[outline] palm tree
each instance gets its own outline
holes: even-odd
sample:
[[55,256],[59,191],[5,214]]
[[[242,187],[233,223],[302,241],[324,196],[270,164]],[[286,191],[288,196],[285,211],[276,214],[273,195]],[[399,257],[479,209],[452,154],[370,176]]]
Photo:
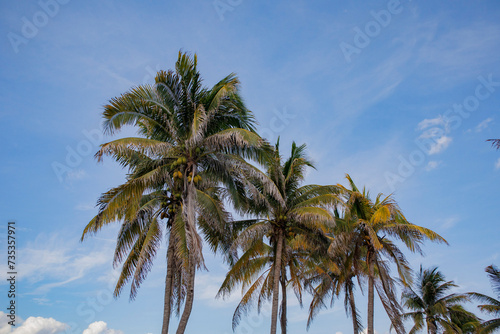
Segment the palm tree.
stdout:
[[[247,182],[248,177],[259,178],[260,173],[243,158],[259,159],[267,143],[255,133],[253,115],[245,106],[239,94],[239,81],[234,74],[227,76],[211,88],[203,87],[197,67],[197,58],[180,52],[174,71],[159,71],[155,79],[155,85],[141,85],[122,95],[112,99],[103,112],[105,133],[113,134],[129,124],[137,127],[140,136],[118,139],[102,145],[96,156],[100,161],[105,154],[111,156],[129,171],[127,182],[103,194],[99,201],[99,212],[84,230],[83,236],[96,232],[105,225],[115,221],[122,221],[127,224],[136,220],[141,213],[141,198],[155,191],[163,190],[170,200],[156,206],[156,211],[146,217],[155,229],[159,230],[158,214],[164,212],[170,237],[167,266],[171,271],[167,272],[166,283],[165,317],[169,318],[173,284],[180,284],[185,287],[176,286],[177,301],[184,299],[185,303],[177,331],[178,334],[184,333],[193,306],[195,271],[204,266],[201,237],[196,226],[201,228],[214,250],[224,249],[218,241],[227,240],[229,215],[223,210],[222,203],[228,193],[233,201],[242,201],[241,196],[245,189],[254,189],[253,185]],[[158,233],[154,243],[148,239],[141,254],[146,274],[157,245]],[[146,277],[140,274],[132,281],[138,284]],[[168,333],[168,320],[164,320],[163,333]],[[139,241],[145,232],[138,231],[134,235]],[[144,273],[131,258],[132,267],[139,268],[139,273]],[[224,192],[217,188],[224,184]],[[125,277],[130,276],[130,272],[125,272]],[[147,235],[152,237],[153,231]]]
[[461,304],[470,300],[467,294],[458,294],[454,293],[448,294],[450,289],[457,287],[452,281],[446,281],[444,276],[437,268],[433,268],[424,270],[420,266],[420,271],[417,277],[414,287],[408,286],[402,294],[403,305],[410,310],[402,315],[406,319],[413,319],[414,325],[408,334],[415,333],[426,328],[429,334],[436,334],[440,329],[446,333],[456,333],[473,332],[478,320],[475,315],[465,310]]
[[[298,146],[293,142],[290,156],[286,161],[280,156],[278,139],[274,152],[263,161],[269,183],[276,192],[263,191],[250,196],[254,201],[248,211],[259,217],[236,223],[239,233],[234,242],[233,248],[242,250],[242,255],[230,269],[219,291],[218,296],[227,296],[239,283],[246,291],[233,316],[233,329],[237,325],[242,315],[250,309],[252,302],[256,300],[259,313],[262,303],[266,300],[272,299],[271,326],[270,334],[276,334],[278,314],[280,285],[282,289],[281,323],[282,333],[286,333],[286,285],[291,285],[300,300],[302,288],[299,269],[301,261],[305,258],[304,250],[312,247],[314,237],[308,238],[311,234],[324,235],[332,228],[332,214],[325,208],[338,202],[336,186],[302,185],[306,168],[314,165],[305,157],[305,145]],[[263,189],[262,181],[254,180],[258,188]],[[290,280],[286,277],[290,273]]]
[[493,298],[483,294],[477,293],[471,293],[470,295],[475,299],[484,304],[478,305],[478,308],[483,312],[487,313],[491,315],[496,318],[485,321],[481,324],[481,328],[479,332],[482,334],[488,334],[500,329],[500,272],[498,268],[493,265],[489,265],[485,270],[488,275],[494,292],[497,296],[498,299]]
[[389,237],[392,237],[402,242],[410,251],[422,253],[420,245],[425,239],[447,243],[442,237],[429,229],[413,224],[408,221],[395,201],[391,196],[377,195],[376,200],[372,201],[367,190],[359,190],[349,175],[345,175],[350,185],[350,189],[338,185],[343,191],[345,199],[344,215],[343,219],[350,224],[349,229],[341,234],[340,242],[334,242],[330,251],[335,256],[347,252],[352,253],[354,270],[357,274],[365,272],[368,279],[368,316],[367,334],[374,334],[374,291],[376,290],[396,332],[401,333],[405,331],[401,318],[401,308],[395,295],[395,280],[390,276],[389,266],[391,262],[395,264],[402,284],[407,286],[411,281],[410,269],[404,255]]

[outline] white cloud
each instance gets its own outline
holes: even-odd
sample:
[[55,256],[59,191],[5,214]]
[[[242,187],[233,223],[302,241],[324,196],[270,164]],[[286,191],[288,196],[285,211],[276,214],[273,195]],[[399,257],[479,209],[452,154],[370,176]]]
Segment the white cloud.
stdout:
[[[34,317],[29,317],[24,322],[21,318],[17,317],[16,322],[16,326],[14,327],[8,324],[8,319],[5,312],[0,311],[0,334],[62,334],[70,327],[66,324],[58,321],[52,318]],[[84,330],[82,334],[123,334],[123,332],[119,330],[109,329],[104,321],[97,321],[90,324],[87,329]]]
[[498,170],[500,169],[500,158],[496,161],[495,165],[495,169]]
[[446,133],[445,132],[443,129],[435,127],[434,127],[424,131],[419,137],[420,138],[426,139],[433,138],[437,138],[442,136]]
[[431,127],[440,126],[447,127],[447,123],[444,118],[441,115],[437,117],[430,119],[425,119],[418,124],[417,127],[418,130],[424,130]]
[[435,143],[432,144],[429,150],[429,155],[437,154],[442,152],[449,146],[452,141],[452,138],[447,136],[443,136],[436,139],[435,138]]
[[88,328],[84,330],[82,334],[123,334],[123,332],[119,330],[109,329],[107,328],[107,324],[103,321],[97,321],[91,324],[90,324]]
[[29,317],[23,322],[21,318],[17,317],[16,322],[16,326],[14,327],[8,324],[8,319],[5,312],[0,311],[0,334],[53,334],[62,333],[67,330],[69,326],[56,320],[52,318],[34,317]]
[[29,317],[21,326],[13,331],[12,334],[52,334],[64,332],[69,326],[52,318],[34,317]]
[[[11,332],[12,326],[7,322],[11,319],[7,318],[7,314],[1,311],[0,312],[0,334],[10,334]],[[22,320],[21,319],[17,317],[16,321],[22,322]]]
[[440,115],[438,117],[430,119],[425,119],[418,124],[417,129],[423,132],[419,136],[428,146],[428,154],[431,155],[440,153],[444,151],[450,145],[452,141],[452,137],[448,136],[450,131],[449,122]]

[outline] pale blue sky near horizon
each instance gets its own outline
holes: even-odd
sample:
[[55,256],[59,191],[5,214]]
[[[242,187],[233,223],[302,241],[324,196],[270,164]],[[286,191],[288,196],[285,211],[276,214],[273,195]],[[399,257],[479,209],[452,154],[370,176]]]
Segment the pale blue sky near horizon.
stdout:
[[[109,159],[99,165],[93,157],[99,144],[134,132],[132,128],[114,137],[101,135],[102,107],[108,100],[139,84],[151,83],[157,69],[173,69],[179,50],[197,54],[200,72],[208,87],[233,71],[240,78],[242,96],[258,120],[260,132],[273,143],[280,136],[285,156],[293,140],[305,144],[318,169],[307,172],[306,183],[345,184],[344,174],[349,173],[360,187],[365,185],[374,197],[378,192],[392,193],[410,221],[435,230],[449,240],[450,246],[425,243],[425,257],[404,251],[414,268],[439,266],[448,279],[456,281],[460,290],[493,294],[483,268],[491,264],[499,265],[500,233],[498,195],[500,183],[500,151],[493,148],[485,139],[500,138],[500,3],[494,0],[425,2],[421,1],[248,1],[244,0],[126,1],[27,0],[15,2],[0,1],[0,87],[1,151],[0,238],[5,262],[7,221],[16,220],[18,256],[17,304],[18,325],[13,329],[6,323],[6,267],[2,266],[0,334],[13,333],[138,334],[159,333],[161,328],[165,269],[165,248],[156,256],[155,265],[134,301],[129,303],[127,290],[116,300],[109,298],[116,278],[111,264],[118,223],[80,244],[79,238],[86,223],[96,214],[95,202],[101,193],[123,181],[125,172]],[[208,271],[198,273],[195,293],[196,298],[187,333],[231,333],[231,318],[238,301],[238,292],[225,301],[213,299],[228,268],[205,248]],[[339,299],[333,308],[321,312],[308,333],[351,333],[352,326]],[[289,334],[306,333],[308,297],[302,310],[290,292]],[[236,333],[267,333],[271,319],[265,312],[245,319]],[[379,305],[374,327],[379,334],[389,332],[389,321]],[[359,294],[359,308],[366,324],[366,296]]]

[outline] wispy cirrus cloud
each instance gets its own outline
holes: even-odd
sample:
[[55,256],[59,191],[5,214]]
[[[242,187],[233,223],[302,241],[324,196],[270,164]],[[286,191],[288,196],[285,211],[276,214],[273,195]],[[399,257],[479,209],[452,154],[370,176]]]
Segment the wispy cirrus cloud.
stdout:
[[438,220],[438,224],[439,222],[441,225],[441,229],[446,230],[448,230],[452,228],[461,220],[460,217],[456,216],[452,216],[447,218]]
[[474,131],[479,133],[488,128],[493,121],[493,118],[491,117],[489,117],[477,125],[474,129]]
[[429,84],[445,87],[449,87],[462,81],[471,79],[471,74],[478,73],[486,66],[497,61],[489,56],[499,45],[500,29],[500,25],[493,23],[472,23],[443,33],[439,31],[440,24],[432,20],[429,25],[432,29],[433,33],[429,35],[427,40],[418,51],[418,60],[420,64],[425,65],[420,67],[425,68],[424,72],[427,76],[431,76],[435,79]]
[[33,242],[29,242],[25,247],[19,250],[19,257],[22,262],[22,271],[19,272],[19,278],[27,281],[33,284],[36,283],[36,289],[27,293],[32,294],[45,294],[53,288],[63,286],[84,277],[90,271],[100,266],[111,263],[112,251],[111,244],[104,243],[102,247],[89,252],[85,250],[80,250],[77,240],[64,242],[64,238],[56,234],[49,236],[42,233]]
[[[427,119],[422,120],[417,126],[417,129],[422,131],[431,128],[430,130],[435,129],[434,127],[437,127],[448,128],[448,125],[445,119],[440,114],[438,117]],[[427,132],[432,132],[428,130]]]

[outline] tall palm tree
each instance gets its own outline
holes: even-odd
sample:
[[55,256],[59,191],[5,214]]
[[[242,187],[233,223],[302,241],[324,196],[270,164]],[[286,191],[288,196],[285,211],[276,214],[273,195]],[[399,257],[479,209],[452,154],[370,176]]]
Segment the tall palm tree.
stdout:
[[[305,145],[298,146],[293,142],[290,157],[284,161],[280,154],[278,140],[274,152],[263,162],[269,182],[277,192],[263,191],[250,196],[255,201],[251,206],[251,213],[257,215],[258,219],[251,219],[237,223],[240,231],[234,242],[234,249],[241,249],[242,255],[230,269],[219,291],[218,296],[227,296],[239,283],[246,291],[233,316],[233,328],[237,325],[242,315],[250,309],[253,301],[257,301],[258,312],[265,300],[272,299],[271,325],[270,334],[276,334],[279,304],[280,283],[283,296],[281,309],[282,317],[281,321],[282,333],[286,332],[286,287],[287,283],[293,288],[300,300],[302,288],[298,269],[300,262],[304,257],[303,249],[310,248],[313,238],[309,239],[306,234],[326,235],[332,225],[332,215],[326,208],[338,202],[337,191],[335,186],[301,185],[307,167],[313,167],[312,162],[305,157]],[[257,187],[263,189],[262,181],[255,180]],[[290,273],[290,281],[286,278]]]
[[334,255],[352,252],[354,269],[356,273],[366,272],[368,283],[368,309],[367,316],[368,320],[367,329],[368,334],[374,334],[374,291],[376,290],[397,334],[405,331],[401,318],[401,308],[395,294],[395,280],[391,277],[389,269],[390,262],[395,264],[402,284],[407,286],[411,281],[411,272],[404,254],[389,237],[401,241],[410,251],[422,253],[421,244],[425,239],[446,243],[445,239],[429,229],[413,224],[408,221],[395,201],[391,196],[377,195],[375,201],[371,200],[367,189],[359,190],[349,175],[346,176],[351,189],[339,186],[343,191],[345,204],[343,219],[351,225],[346,232],[341,233],[342,237],[337,239],[342,242],[334,242],[330,251]]
[[475,299],[484,304],[478,305],[478,307],[481,311],[487,313],[495,318],[485,321],[481,325],[480,334],[487,334],[492,333],[500,328],[500,271],[495,265],[489,265],[485,270],[489,277],[494,292],[497,296],[497,299],[483,294],[477,293],[471,293],[471,296]]
[[[137,127],[140,136],[118,139],[102,145],[96,156],[100,161],[105,154],[111,156],[129,171],[127,182],[103,194],[99,201],[99,212],[84,230],[83,237],[90,233],[95,233],[105,225],[115,221],[132,222],[141,214],[141,198],[162,188],[172,200],[157,208],[156,213],[148,215],[152,227],[158,230],[158,215],[161,209],[168,216],[167,225],[170,237],[168,252],[172,261],[166,265],[171,270],[175,264],[180,270],[167,272],[165,306],[170,305],[172,296],[169,292],[174,284],[183,284],[185,288],[177,288],[178,297],[186,301],[176,333],[184,333],[193,306],[195,271],[204,266],[202,251],[202,241],[197,226],[204,232],[211,230],[211,234],[204,234],[208,241],[224,240],[228,232],[228,214],[221,207],[225,194],[229,194],[233,201],[242,201],[241,196],[245,189],[255,189],[247,180],[249,176],[259,180],[259,174],[244,158],[260,159],[266,144],[255,132],[253,115],[245,106],[239,94],[239,82],[235,74],[230,74],[211,88],[203,87],[201,78],[197,68],[197,56],[191,57],[185,53],[180,53],[174,71],[159,71],[155,79],[155,85],[141,85],[122,95],[112,99],[103,112],[105,133],[114,134],[128,124]],[[157,244],[158,235],[143,246],[142,260],[147,273]],[[168,333],[168,320],[164,320],[163,333]],[[220,185],[224,186],[224,192],[214,190]],[[219,247],[216,242],[211,248],[218,251]],[[139,284],[144,275],[133,281]],[[140,232],[133,236],[140,238],[144,233]],[[164,316],[169,318],[171,314],[167,310]]]
[[473,332],[478,320],[475,315],[465,310],[461,304],[470,300],[467,294],[459,294],[453,293],[449,294],[450,289],[457,287],[452,281],[446,281],[444,276],[437,268],[433,268],[424,270],[420,266],[420,271],[417,277],[414,287],[409,286],[403,291],[402,298],[404,306],[410,310],[402,315],[406,319],[413,319],[414,325],[408,334],[415,333],[426,328],[429,334],[436,334],[440,330],[446,333],[462,333],[464,330]]

